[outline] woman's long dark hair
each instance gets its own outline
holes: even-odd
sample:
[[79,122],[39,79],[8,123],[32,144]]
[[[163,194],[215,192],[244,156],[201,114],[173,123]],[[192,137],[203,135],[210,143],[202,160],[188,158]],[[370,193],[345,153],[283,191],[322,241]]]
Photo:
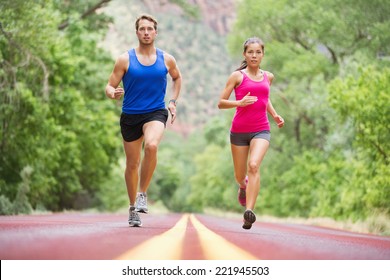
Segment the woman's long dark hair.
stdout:
[[[260,38],[256,37],[251,37],[246,40],[243,45],[244,49],[244,53],[246,52],[248,45],[255,43],[257,43],[261,46],[263,53],[264,51],[264,44],[262,40]],[[238,71],[246,68],[247,67],[247,63],[245,59],[244,59],[241,64],[235,71]]]

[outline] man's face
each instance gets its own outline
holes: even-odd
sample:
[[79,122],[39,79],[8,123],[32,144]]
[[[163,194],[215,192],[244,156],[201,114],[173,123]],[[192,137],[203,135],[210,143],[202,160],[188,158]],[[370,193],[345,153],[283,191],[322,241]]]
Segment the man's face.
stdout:
[[139,26],[137,31],[136,32],[138,38],[141,44],[148,45],[153,43],[157,34],[157,32],[154,27],[154,23],[148,20],[144,19],[143,19],[139,21]]

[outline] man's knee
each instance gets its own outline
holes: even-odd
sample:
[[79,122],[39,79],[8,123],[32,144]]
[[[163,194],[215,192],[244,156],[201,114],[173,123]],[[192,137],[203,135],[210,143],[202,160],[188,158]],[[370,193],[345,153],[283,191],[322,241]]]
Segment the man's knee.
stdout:
[[156,154],[158,149],[158,144],[155,142],[151,142],[149,143],[145,143],[144,149],[145,153],[152,154]]
[[126,160],[126,170],[128,171],[132,171],[136,170],[138,171],[140,163],[139,161],[130,160]]

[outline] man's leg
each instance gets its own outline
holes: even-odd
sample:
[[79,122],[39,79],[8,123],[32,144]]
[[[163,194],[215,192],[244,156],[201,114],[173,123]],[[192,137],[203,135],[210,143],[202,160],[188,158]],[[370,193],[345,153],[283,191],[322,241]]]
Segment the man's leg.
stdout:
[[137,227],[142,226],[142,223],[138,214],[135,210],[136,210],[135,205],[138,185],[139,177],[139,169],[143,136],[135,141],[129,142],[124,141],[124,148],[126,156],[126,160],[125,179],[129,200],[130,201],[129,214],[128,222],[130,226]]
[[148,188],[154,172],[157,164],[157,155],[158,147],[162,139],[165,127],[164,123],[160,121],[150,121],[152,122],[145,123],[143,127],[144,139],[144,156],[142,160],[140,175],[140,192],[146,193]]
[[129,201],[131,206],[134,206],[135,204],[137,192],[139,177],[139,170],[143,137],[142,137],[134,141],[130,142],[123,141],[126,158],[125,180],[128,194]]
[[136,206],[135,211],[144,213],[148,213],[147,198],[147,191],[155,169],[157,164],[157,154],[158,146],[162,138],[165,127],[164,123],[157,121],[151,121],[144,124],[143,128],[144,138],[144,156],[142,160],[141,166],[140,177],[140,192],[137,196],[136,201]]

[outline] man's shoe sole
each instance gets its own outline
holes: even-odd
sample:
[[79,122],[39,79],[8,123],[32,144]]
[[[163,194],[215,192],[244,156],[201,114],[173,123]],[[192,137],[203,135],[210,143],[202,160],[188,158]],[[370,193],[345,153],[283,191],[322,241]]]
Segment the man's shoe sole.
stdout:
[[148,210],[147,209],[137,208],[133,211],[140,213],[143,213],[148,214]]
[[129,223],[129,226],[132,227],[141,227],[142,225],[142,223]]

